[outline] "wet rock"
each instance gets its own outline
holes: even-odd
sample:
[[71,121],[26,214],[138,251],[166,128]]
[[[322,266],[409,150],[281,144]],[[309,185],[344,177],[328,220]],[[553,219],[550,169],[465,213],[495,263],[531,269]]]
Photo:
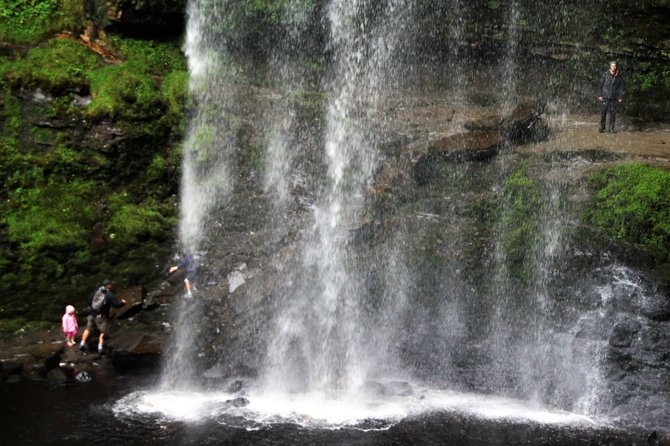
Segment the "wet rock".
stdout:
[[380,382],[376,381],[368,381],[364,383],[361,389],[363,393],[369,396],[376,397],[385,397],[393,395],[393,391],[387,386]]
[[92,102],[92,98],[90,95],[82,96],[75,94],[73,99],[71,103],[72,106],[86,107],[87,106]]
[[152,297],[145,297],[144,301],[141,308],[142,311],[150,311],[155,309],[161,306],[161,303],[157,300]]
[[390,389],[394,395],[401,396],[410,396],[413,394],[413,390],[411,386],[408,382],[400,381],[392,381],[388,383],[389,390]]
[[20,383],[22,380],[22,376],[19,374],[13,374],[15,375],[11,375],[4,381],[8,384],[13,384]]
[[76,344],[72,347],[66,347],[60,357],[60,360],[66,362],[75,362],[81,359],[82,354],[78,347],[78,344]]
[[47,380],[48,378],[49,383],[55,386],[60,386],[65,384],[69,381],[67,375],[61,367],[56,367],[50,371],[47,375]]
[[147,333],[136,330],[129,330],[121,332],[116,332],[107,344],[112,352],[111,358],[113,366],[120,370],[149,367],[157,367],[160,363],[160,359],[165,346],[165,340],[162,336]]
[[42,89],[38,88],[33,92],[33,101],[37,102],[38,103],[48,103],[52,101],[53,99],[53,95],[47,92],[45,93]]
[[123,131],[107,121],[104,121],[92,127],[84,136],[82,141],[82,145],[87,148],[100,150],[104,152],[110,152],[112,148],[127,139],[127,137]]
[[225,404],[230,407],[237,407],[235,408],[243,407],[247,406],[250,402],[249,400],[243,397],[239,397],[231,400],[226,400]]
[[35,359],[35,366],[42,371],[49,370],[52,368],[57,366],[60,361],[60,356],[66,345],[62,342],[52,342],[50,343],[45,343],[39,344],[29,350],[31,357]]
[[0,371],[3,375],[7,375],[20,374],[23,368],[22,364],[16,361],[10,360],[4,360],[0,362]]
[[501,133],[504,140],[509,143],[514,144],[525,144],[531,142],[538,142],[547,139],[549,132],[549,127],[541,118],[546,104],[542,103],[523,103],[516,106],[512,112],[501,121]]
[[458,134],[446,137],[433,142],[430,148],[441,154],[443,160],[449,162],[484,161],[489,160],[497,154],[503,142],[501,134],[497,129]]
[[110,318],[115,319],[126,319],[133,316],[142,310],[145,296],[146,296],[146,289],[141,285],[127,288],[120,291],[117,296],[119,300],[123,299],[127,301],[123,307],[117,308],[112,307],[110,310]]
[[246,282],[244,274],[240,270],[235,270],[228,274],[227,277],[228,283],[229,293],[234,293],[236,289],[243,285]]
[[501,123],[501,117],[497,114],[483,116],[473,121],[469,121],[464,124],[464,128],[470,131],[486,131],[499,130]]
[[236,393],[241,391],[244,387],[244,382],[241,380],[236,380],[229,384],[228,389],[227,388],[228,393]]
[[666,321],[670,320],[670,299],[668,296],[660,294],[656,294],[649,296],[642,296],[637,303],[638,303],[641,314],[650,319],[658,321]]
[[413,168],[413,177],[419,186],[427,185],[435,174],[438,164],[442,162],[457,163],[472,161],[486,161],[497,155],[503,143],[499,130],[481,131],[452,135],[435,141],[428,147],[429,153],[419,156]]
[[78,383],[83,384],[92,382],[92,378],[90,374],[86,371],[80,371],[80,372],[76,374],[74,380]]
[[174,295],[181,289],[182,283],[175,282],[174,285],[167,281],[162,284],[160,289],[148,292],[145,298],[145,305],[162,305],[170,303],[172,300]]
[[641,329],[641,325],[638,321],[632,320],[626,320],[616,324],[613,328],[609,340],[610,346],[617,347],[628,347],[631,345],[636,333]]

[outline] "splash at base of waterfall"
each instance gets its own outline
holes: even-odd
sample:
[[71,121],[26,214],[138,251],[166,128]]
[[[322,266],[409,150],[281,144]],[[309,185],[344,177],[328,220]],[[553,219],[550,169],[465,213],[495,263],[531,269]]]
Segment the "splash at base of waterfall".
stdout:
[[514,421],[552,425],[565,425],[585,427],[605,426],[608,422],[578,414],[544,408],[530,402],[501,397],[414,388],[409,395],[372,395],[363,391],[359,395],[309,394],[249,393],[244,396],[244,407],[237,404],[242,398],[239,393],[212,392],[208,391],[196,392],[148,390],[134,392],[119,400],[114,407],[116,417],[152,416],[162,420],[195,423],[210,421],[251,430],[278,424],[294,424],[302,428],[380,430],[387,429],[401,421],[426,414],[447,413],[489,420]]

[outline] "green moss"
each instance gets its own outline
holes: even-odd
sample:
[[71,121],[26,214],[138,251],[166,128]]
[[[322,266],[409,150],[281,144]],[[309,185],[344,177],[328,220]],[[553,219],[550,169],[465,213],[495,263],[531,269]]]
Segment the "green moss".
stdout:
[[0,8],[0,41],[19,43],[26,43],[35,41],[47,33],[51,31],[50,21],[57,12],[57,8],[60,4],[60,0],[5,0]]
[[181,41],[161,42],[115,37],[111,39],[114,45],[118,47],[122,55],[126,57],[126,62],[133,70],[148,73],[163,75],[168,74],[174,71],[187,71],[186,59],[181,49]]
[[150,198],[140,203],[133,203],[127,193],[118,193],[110,198],[110,220],[104,232],[112,247],[123,248],[144,243],[151,239],[158,240],[166,240],[172,233],[172,229],[175,225],[174,208]]
[[89,237],[89,232],[96,217],[94,206],[94,183],[90,181],[76,180],[66,183],[53,180],[44,185],[27,188],[18,188],[10,194],[11,209],[2,221],[7,227],[10,241],[19,245],[26,258],[30,259],[42,252],[51,250],[66,251],[84,248]]
[[645,248],[662,253],[666,256],[670,253],[670,172],[664,169],[653,167],[640,163],[618,165],[602,172],[594,173],[590,178],[591,184],[596,192],[586,216],[587,220],[609,236],[638,244]]
[[99,119],[107,117],[112,118],[122,116],[127,119],[140,118],[160,115],[164,107],[155,81],[148,76],[134,71],[125,65],[104,67],[91,73],[91,87],[92,101],[89,105],[86,113],[89,117]]
[[44,46],[31,49],[23,59],[7,63],[0,67],[0,76],[11,86],[15,88],[42,88],[57,94],[69,90],[79,89],[88,92],[89,79],[87,74],[89,70],[102,66],[103,62],[99,57],[84,46],[72,40],[63,38],[50,39]]
[[168,107],[168,112],[181,119],[183,117],[184,111],[188,97],[189,73],[186,71],[180,70],[169,73],[163,80],[161,87],[161,92]]
[[0,333],[12,333],[10,334],[18,333],[25,326],[26,322],[25,318],[19,317],[8,319],[0,319]]
[[[37,330],[45,330],[53,327],[53,323],[46,321],[29,321],[22,317],[15,317],[17,318],[0,319],[0,333],[16,334],[20,334]],[[56,313],[51,315],[51,319],[55,319],[59,318],[60,314]]]

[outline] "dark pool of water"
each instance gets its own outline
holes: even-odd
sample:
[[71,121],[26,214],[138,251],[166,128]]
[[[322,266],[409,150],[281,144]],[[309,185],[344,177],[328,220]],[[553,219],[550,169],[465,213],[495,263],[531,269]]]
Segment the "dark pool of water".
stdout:
[[347,428],[338,430],[306,428],[290,424],[275,424],[252,429],[238,427],[224,419],[211,419],[198,423],[175,422],[146,415],[131,417],[116,417],[113,412],[113,405],[122,397],[138,389],[152,388],[155,380],[155,375],[113,377],[93,383],[66,387],[54,387],[45,382],[26,382],[0,385],[0,444],[15,445],[27,444],[112,445],[180,444],[189,445],[382,445],[469,445],[628,445],[665,444],[662,439],[648,439],[649,432],[634,432],[611,428],[589,428],[570,426],[549,426],[517,421],[487,420],[451,413],[433,413],[402,421],[384,430],[371,430]]

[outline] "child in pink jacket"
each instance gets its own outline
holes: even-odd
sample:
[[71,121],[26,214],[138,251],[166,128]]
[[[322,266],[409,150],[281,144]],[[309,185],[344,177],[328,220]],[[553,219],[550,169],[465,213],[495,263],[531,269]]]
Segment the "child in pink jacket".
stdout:
[[75,344],[74,338],[77,332],[78,324],[75,314],[75,309],[72,305],[68,305],[62,319],[63,330],[65,334],[68,347],[70,347]]

